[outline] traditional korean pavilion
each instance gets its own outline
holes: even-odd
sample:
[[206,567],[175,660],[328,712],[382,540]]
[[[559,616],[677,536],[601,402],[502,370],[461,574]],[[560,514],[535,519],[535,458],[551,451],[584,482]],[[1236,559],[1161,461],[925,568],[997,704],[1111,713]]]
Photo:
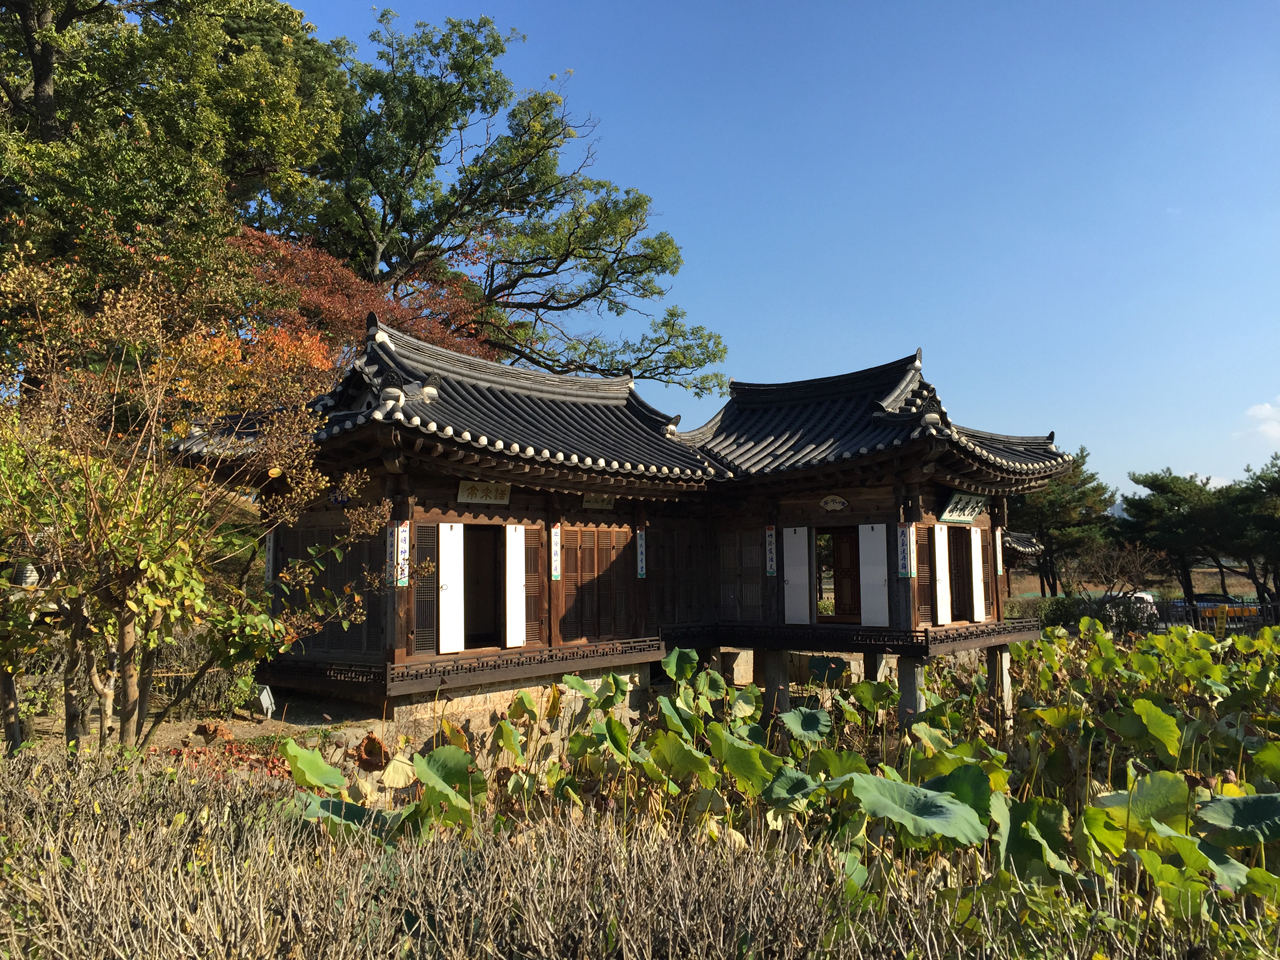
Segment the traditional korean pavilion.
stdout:
[[[371,479],[361,499],[391,501],[388,536],[365,542],[324,572],[335,587],[357,579],[362,569],[386,569],[388,587],[364,621],[345,631],[335,623],[259,669],[263,682],[385,703],[390,709],[429,697],[544,682],[566,673],[621,669],[658,660],[670,646],[754,651],[761,686],[786,684],[767,673],[781,651],[862,654],[869,672],[882,675],[885,654],[897,654],[907,712],[917,707],[919,668],[930,657],[987,648],[992,669],[1006,672],[1008,643],[1038,633],[1035,622],[1003,620],[999,583],[1006,496],[1035,489],[1069,469],[1071,456],[1056,450],[1052,437],[1009,437],[955,425],[922,371],[922,354],[841,376],[779,384],[733,383],[728,402],[707,424],[689,432],[642,400],[631,380],[560,376],[520,369],[443,350],[385,327],[371,314],[364,352],[339,387],[315,402],[327,420],[316,436],[329,472],[366,471]],[[273,568],[342,534],[342,504],[325,503],[273,537]]]

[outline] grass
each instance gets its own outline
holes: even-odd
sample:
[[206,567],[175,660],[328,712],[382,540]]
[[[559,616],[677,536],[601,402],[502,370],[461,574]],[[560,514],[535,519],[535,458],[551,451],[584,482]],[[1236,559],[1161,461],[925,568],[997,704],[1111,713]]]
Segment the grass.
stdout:
[[[147,767],[83,765],[69,773],[27,755],[0,765],[0,955],[6,958],[227,958],[440,957],[630,958],[635,957],[775,958],[838,957],[894,958],[1029,957],[1075,960],[1199,957],[1210,930],[1170,931],[1153,918],[1141,925],[1124,924],[1061,890],[1016,884],[976,902],[964,898],[945,860],[904,855],[898,876],[882,899],[869,900],[848,889],[832,848],[810,845],[795,831],[757,833],[736,844],[715,841],[694,831],[551,810],[518,826],[490,818],[466,835],[444,829],[386,848],[361,831],[335,839],[314,826],[280,815],[293,787],[275,780],[234,783]],[[1271,956],[1264,944],[1245,941],[1232,956]]]

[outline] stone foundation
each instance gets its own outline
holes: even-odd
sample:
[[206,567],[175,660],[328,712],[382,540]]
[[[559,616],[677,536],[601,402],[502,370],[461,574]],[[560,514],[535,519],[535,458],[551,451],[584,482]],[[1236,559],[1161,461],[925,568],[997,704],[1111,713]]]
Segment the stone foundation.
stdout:
[[712,648],[709,667],[721,674],[730,686],[745,686],[753,682],[754,672],[754,650],[724,647]]
[[[387,727],[394,737],[405,737],[413,748],[425,746],[429,749],[448,741],[441,732],[441,720],[446,720],[466,736],[470,749],[482,767],[490,766],[500,750],[493,733],[499,722],[505,718],[518,692],[524,690],[530,694],[539,715],[538,736],[530,743],[540,759],[548,759],[560,753],[563,731],[573,726],[586,712],[582,695],[565,687],[557,676],[519,684],[506,683],[469,687],[399,698],[387,705]],[[595,688],[606,673],[617,672],[631,685],[626,697],[614,710],[615,715],[634,725],[650,696],[650,664],[640,664],[621,671],[581,670],[578,676]],[[545,721],[553,682],[561,687],[560,718],[551,724]]]

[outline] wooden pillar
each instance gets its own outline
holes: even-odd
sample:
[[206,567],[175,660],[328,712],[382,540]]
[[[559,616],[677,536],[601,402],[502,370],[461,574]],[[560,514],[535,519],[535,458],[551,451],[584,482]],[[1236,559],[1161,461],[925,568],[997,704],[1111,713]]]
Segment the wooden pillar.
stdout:
[[649,608],[648,567],[648,552],[646,543],[646,577],[641,579],[638,575],[640,535],[643,530],[647,542],[647,515],[644,502],[636,499],[632,522],[632,537],[636,553],[636,569],[633,581],[634,589],[633,595],[634,605],[631,636],[638,637],[658,634],[657,624],[648,625]]
[[789,687],[789,664],[787,651],[757,650],[754,656],[754,670],[757,678],[756,682],[762,692],[764,704],[763,717],[770,718],[790,710]]
[[988,647],[986,652],[987,662],[987,688],[993,704],[993,726],[1007,738],[1012,735],[1013,719],[1013,702],[1010,669],[1010,649],[1008,645]]
[[551,646],[559,646],[563,641],[561,626],[565,610],[563,581],[552,579],[552,570],[562,559],[553,555],[557,546],[555,528],[563,524],[563,509],[559,496],[553,493],[548,496],[547,513],[547,567],[546,574],[549,587],[549,618],[548,641]]
[[904,733],[914,722],[914,717],[926,709],[924,694],[924,670],[926,658],[899,656],[897,663],[898,682],[900,695],[898,710],[899,726]]
[[[394,542],[388,542],[387,599],[386,649],[388,661],[401,662],[413,654],[413,589],[412,584],[398,587],[396,579]],[[403,474],[398,475],[389,473],[383,479],[383,497],[390,502],[390,516],[387,537],[391,541],[399,524],[412,521],[415,502],[409,495],[407,479]],[[413,555],[411,546],[409,560],[412,567]]]

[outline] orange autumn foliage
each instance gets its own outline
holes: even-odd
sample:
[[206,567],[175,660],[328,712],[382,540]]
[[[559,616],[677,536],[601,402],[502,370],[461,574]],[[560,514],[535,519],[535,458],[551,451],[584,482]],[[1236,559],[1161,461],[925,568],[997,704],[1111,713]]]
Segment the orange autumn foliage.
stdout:
[[246,228],[228,241],[233,251],[247,258],[262,295],[254,307],[260,319],[287,337],[296,336],[308,343],[308,333],[317,334],[334,363],[341,363],[365,335],[367,314],[374,311],[384,323],[429,343],[461,353],[487,358],[497,357],[497,351],[472,334],[471,323],[477,308],[466,296],[460,279],[420,286],[408,299],[391,299],[383,286],[361,279],[341,261],[305,242],[296,242]]

